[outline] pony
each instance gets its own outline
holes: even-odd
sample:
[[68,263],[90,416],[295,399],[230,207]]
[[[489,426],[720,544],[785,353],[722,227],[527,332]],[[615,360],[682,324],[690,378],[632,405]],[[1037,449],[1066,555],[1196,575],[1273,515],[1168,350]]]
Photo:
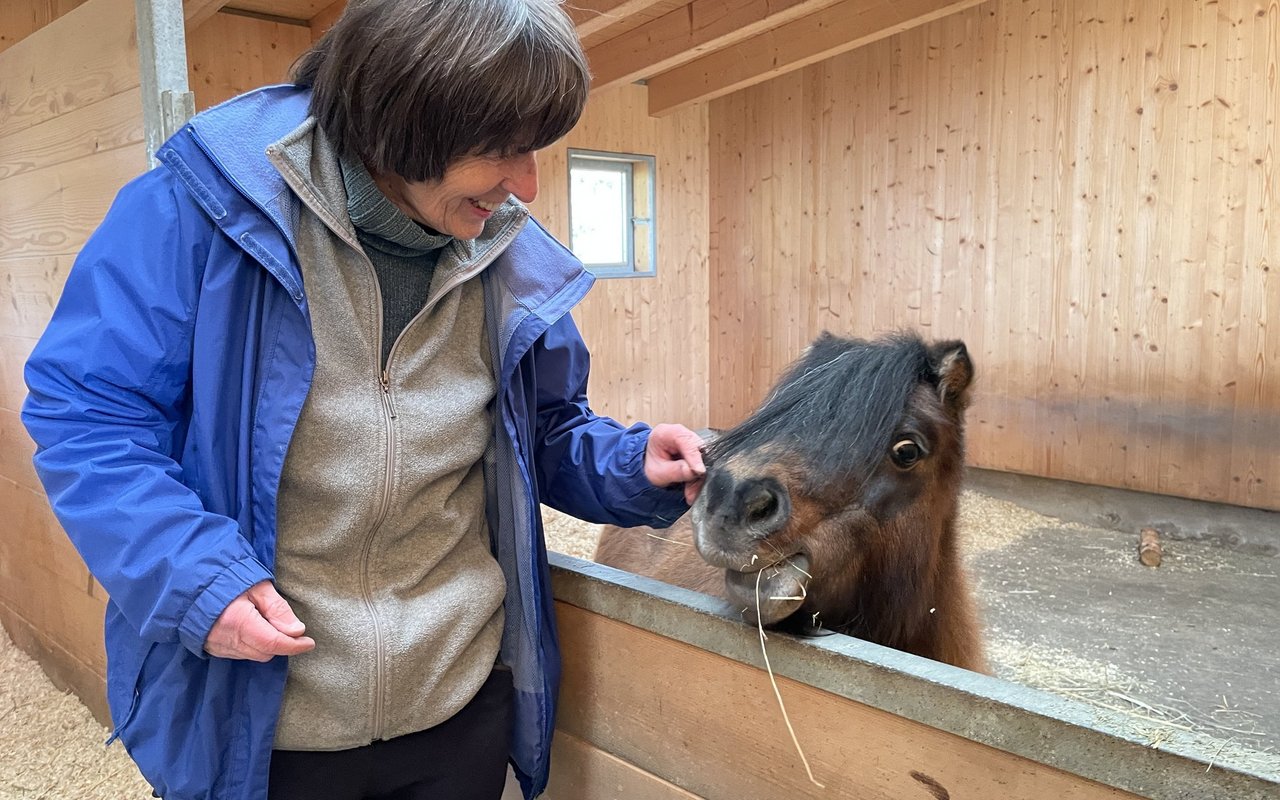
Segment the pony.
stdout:
[[643,529],[604,528],[597,546],[595,561],[729,600],[752,622],[799,634],[841,633],[963,668],[986,671],[974,602],[959,556],[955,526],[964,459],[964,418],[975,369],[962,341],[924,342],[917,334],[901,333],[870,340],[843,338],[824,331],[785,372],[755,412],[704,446],[705,480],[692,508],[663,537]]

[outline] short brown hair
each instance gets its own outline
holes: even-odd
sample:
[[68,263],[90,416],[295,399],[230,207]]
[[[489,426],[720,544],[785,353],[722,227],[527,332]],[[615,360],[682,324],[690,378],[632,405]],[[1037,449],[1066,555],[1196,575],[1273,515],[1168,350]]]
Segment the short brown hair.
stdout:
[[561,138],[576,124],[587,98],[590,73],[573,25],[556,0],[352,0],[330,30],[294,64],[294,82],[312,87],[310,112],[341,153],[359,158],[375,173],[391,172],[413,182],[440,178],[451,162],[471,154],[511,154],[539,149]]

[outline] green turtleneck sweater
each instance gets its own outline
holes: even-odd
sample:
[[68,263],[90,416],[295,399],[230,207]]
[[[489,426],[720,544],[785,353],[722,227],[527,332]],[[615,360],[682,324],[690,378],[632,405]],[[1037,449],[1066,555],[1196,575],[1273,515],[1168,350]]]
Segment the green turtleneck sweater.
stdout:
[[429,296],[434,271],[442,250],[452,241],[452,237],[429,230],[406,216],[378,189],[372,176],[359,160],[344,157],[339,160],[348,198],[347,207],[359,241],[373,265],[381,292],[383,313],[381,358],[384,367],[396,338],[424,306]]

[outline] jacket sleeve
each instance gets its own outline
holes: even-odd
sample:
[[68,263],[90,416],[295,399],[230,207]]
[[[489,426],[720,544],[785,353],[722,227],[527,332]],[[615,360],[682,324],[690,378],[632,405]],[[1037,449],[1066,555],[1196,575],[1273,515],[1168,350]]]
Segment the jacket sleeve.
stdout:
[[206,511],[196,494],[183,481],[179,459],[187,426],[193,324],[204,265],[214,227],[165,169],[150,171],[122,189],[105,219],[77,257],[50,323],[27,362],[25,376],[29,392],[21,417],[37,447],[34,462],[54,512],[87,565],[128,620],[147,641],[181,641],[191,652],[204,657],[203,644],[213,623],[228,603],[252,584],[270,577],[233,519]]
[[589,407],[586,395],[590,356],[572,320],[567,314],[546,332],[535,347],[537,398],[536,462],[543,503],[587,521],[630,527],[642,525],[665,529],[688,510],[681,488],[656,488],[643,474],[644,456],[651,427],[641,422],[627,428],[611,418],[596,415]]

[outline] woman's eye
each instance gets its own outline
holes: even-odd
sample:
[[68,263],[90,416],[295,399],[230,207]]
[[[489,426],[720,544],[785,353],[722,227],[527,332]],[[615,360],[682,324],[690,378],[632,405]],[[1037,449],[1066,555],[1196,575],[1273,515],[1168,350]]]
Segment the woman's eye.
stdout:
[[924,455],[922,448],[912,439],[903,439],[893,445],[891,452],[891,459],[896,466],[901,469],[908,469],[914,466]]

